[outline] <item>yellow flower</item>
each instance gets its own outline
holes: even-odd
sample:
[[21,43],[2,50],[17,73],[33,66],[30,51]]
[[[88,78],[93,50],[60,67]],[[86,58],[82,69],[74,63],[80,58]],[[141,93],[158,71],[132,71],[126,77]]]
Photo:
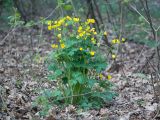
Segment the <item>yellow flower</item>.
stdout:
[[115,59],[116,57],[116,55],[114,54],[112,54],[112,59]]
[[55,21],[54,20],[54,24],[57,24],[59,22]]
[[113,77],[111,75],[107,75],[107,79],[109,80]]
[[82,30],[82,26],[78,26],[80,27],[77,29]]
[[93,32],[94,35],[97,35],[97,32]]
[[65,44],[60,44],[60,45],[62,49],[65,48]]
[[116,43],[120,44],[120,40],[118,39],[113,39],[112,42],[112,44],[116,44]]
[[52,28],[57,28],[58,26],[57,25],[53,25]]
[[90,55],[93,56],[95,55],[95,52],[94,51],[90,51]]
[[56,44],[52,44],[51,47],[54,48],[58,48],[58,45]]
[[60,26],[64,23],[64,19],[60,19],[57,24]]
[[103,76],[100,72],[99,77],[101,80],[103,77]]
[[81,47],[78,49],[81,51],[84,49]]
[[103,34],[106,36],[109,34],[105,31]]
[[93,19],[87,19],[87,23],[89,24],[90,23],[95,23],[95,20]]
[[79,32],[79,37],[83,37],[85,33],[85,31],[84,31],[80,33]]
[[52,22],[50,19],[47,23],[50,27],[51,26]]
[[120,40],[118,39],[116,39],[116,43],[120,44]]
[[67,21],[68,20],[72,20],[72,19],[70,16],[66,16]]
[[60,38],[61,38],[61,34],[58,34],[57,37]]
[[78,18],[73,18],[74,23],[75,22],[79,22],[80,19]]
[[48,30],[52,30],[52,26],[50,24],[48,27]]
[[111,42],[114,44],[116,44],[116,39],[113,39]]
[[122,42],[125,42],[126,39],[124,38],[122,38]]
[[78,29],[79,34],[82,30],[83,29],[82,26],[79,26]]
[[96,39],[92,38],[91,37],[91,41],[94,41]]

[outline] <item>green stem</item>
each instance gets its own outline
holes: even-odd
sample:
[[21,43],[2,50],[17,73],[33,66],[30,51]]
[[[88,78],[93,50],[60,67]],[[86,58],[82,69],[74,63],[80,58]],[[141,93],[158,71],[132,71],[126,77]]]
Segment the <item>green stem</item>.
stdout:
[[[71,91],[71,95],[73,96],[74,94],[73,90],[72,85],[70,85],[69,81],[68,83],[69,87]],[[71,70],[69,68],[68,75],[68,81],[71,80]],[[71,97],[71,104],[73,104],[73,97]]]

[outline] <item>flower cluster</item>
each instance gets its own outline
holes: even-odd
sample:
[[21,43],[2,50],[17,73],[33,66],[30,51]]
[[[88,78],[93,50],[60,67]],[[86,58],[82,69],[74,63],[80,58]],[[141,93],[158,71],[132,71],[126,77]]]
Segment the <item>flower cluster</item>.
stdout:
[[[54,30],[55,35],[58,40],[58,43],[56,44],[52,44],[51,47],[55,49],[56,48],[60,48],[62,49],[67,48],[67,40],[71,39],[71,38],[75,37],[77,38],[74,40],[81,41],[79,42],[84,44],[85,39],[87,42],[86,41],[87,45],[89,40],[91,44],[95,45],[96,43],[95,35],[97,35],[95,28],[91,27],[92,26],[90,25],[95,23],[95,20],[93,19],[87,19],[86,21],[82,21],[80,18],[76,17],[73,17],[67,16],[55,21],[48,20],[48,30]],[[96,55],[95,54],[95,52],[92,48],[91,45],[83,46],[79,46],[83,44],[77,44],[76,48],[77,47],[78,47],[80,51],[86,51],[92,56]]]
[[111,41],[113,45],[114,44],[120,44],[121,42],[125,42],[126,41],[125,38],[122,38],[121,41],[118,39],[114,39]]
[[101,80],[105,77],[109,80],[113,77],[109,74],[106,76],[105,76],[101,73],[100,72],[99,77]]
[[[116,39],[114,39],[110,42],[113,44],[118,44],[123,43],[127,40],[124,38],[120,39],[122,40]],[[116,59],[117,55],[116,57],[116,54],[112,53],[114,54],[111,55],[112,59]]]

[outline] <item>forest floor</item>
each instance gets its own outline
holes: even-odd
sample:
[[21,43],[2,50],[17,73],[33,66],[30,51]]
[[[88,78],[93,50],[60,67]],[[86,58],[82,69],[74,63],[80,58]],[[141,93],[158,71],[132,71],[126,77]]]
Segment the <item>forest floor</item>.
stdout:
[[[99,110],[93,110],[83,111],[77,110],[72,104],[63,110],[60,110],[56,107],[52,107],[54,108],[49,111],[49,115],[45,118],[40,118],[38,114],[40,108],[31,106],[38,95],[40,87],[42,89],[54,87],[54,83],[47,81],[47,67],[45,63],[46,55],[51,51],[50,42],[51,37],[48,37],[47,33],[43,32],[43,40],[38,29],[34,28],[29,30],[17,30],[11,33],[5,38],[7,32],[0,32],[0,57],[0,77],[0,90],[1,94],[0,99],[0,120],[41,120],[107,120],[160,120],[160,116],[157,109],[160,102],[156,100],[152,85],[153,82],[150,75],[148,73],[152,72],[152,68],[146,65],[145,64],[147,60],[146,58],[153,54],[153,49],[131,42],[127,42],[123,45],[125,52],[117,58],[117,64],[114,70],[111,71],[112,78],[111,80],[114,84],[114,90],[119,94],[111,103],[107,103],[104,107]],[[124,60],[119,59],[122,57]]]

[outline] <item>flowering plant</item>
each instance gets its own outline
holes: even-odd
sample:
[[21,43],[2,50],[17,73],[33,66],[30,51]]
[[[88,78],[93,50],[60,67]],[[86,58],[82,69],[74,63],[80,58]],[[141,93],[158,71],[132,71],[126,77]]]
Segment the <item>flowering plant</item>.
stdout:
[[56,42],[50,46],[54,49],[50,56],[49,69],[51,73],[49,77],[52,80],[56,81],[57,86],[53,91],[49,91],[52,93],[52,97],[56,98],[56,103],[61,103],[79,105],[84,108],[88,108],[93,107],[97,108],[103,105],[106,100],[111,100],[113,96],[113,93],[109,91],[112,85],[110,81],[107,80],[111,78],[111,76],[105,77],[100,73],[104,70],[107,66],[106,60],[100,52],[99,49],[99,45],[97,45],[98,41],[96,39],[98,35],[95,28],[91,27],[95,23],[95,19],[87,19],[87,21],[83,21],[79,18],[66,16],[66,17],[60,19],[56,21],[48,21],[48,30],[53,31],[55,40]]

